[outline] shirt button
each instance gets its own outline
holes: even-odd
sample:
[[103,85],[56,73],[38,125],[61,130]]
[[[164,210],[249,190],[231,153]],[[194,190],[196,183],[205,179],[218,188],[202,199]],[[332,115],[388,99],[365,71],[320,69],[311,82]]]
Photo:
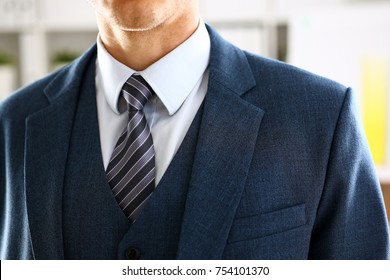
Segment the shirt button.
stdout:
[[128,260],[136,260],[140,258],[140,254],[141,254],[139,249],[132,247],[131,247],[126,250],[125,255]]

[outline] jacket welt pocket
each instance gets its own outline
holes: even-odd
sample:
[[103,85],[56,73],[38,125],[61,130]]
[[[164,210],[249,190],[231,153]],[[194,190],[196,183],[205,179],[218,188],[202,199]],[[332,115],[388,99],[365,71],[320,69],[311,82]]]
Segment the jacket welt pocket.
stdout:
[[290,230],[306,224],[306,209],[305,204],[300,204],[295,206],[294,206],[271,212],[254,216],[245,217],[236,219],[234,222],[229,235],[228,242],[229,243],[259,238]]

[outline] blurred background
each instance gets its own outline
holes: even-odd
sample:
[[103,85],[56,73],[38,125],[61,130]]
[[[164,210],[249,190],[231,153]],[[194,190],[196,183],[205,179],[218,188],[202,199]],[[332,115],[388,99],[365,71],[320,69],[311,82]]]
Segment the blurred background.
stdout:
[[[386,202],[390,211],[390,0],[205,0],[201,0],[201,13],[205,21],[212,25],[226,38],[242,48],[258,54],[284,61],[338,81],[354,88],[358,98],[362,120],[378,172]],[[85,0],[0,0],[0,100],[17,88],[31,82],[77,57],[95,42],[97,34],[94,12]]]

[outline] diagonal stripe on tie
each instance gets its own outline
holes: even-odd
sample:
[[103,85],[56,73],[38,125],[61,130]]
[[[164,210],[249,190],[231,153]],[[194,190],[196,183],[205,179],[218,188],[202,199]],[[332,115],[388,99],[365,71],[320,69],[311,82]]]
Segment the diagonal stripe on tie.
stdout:
[[150,161],[153,156],[154,158],[154,151],[151,146],[148,151],[132,166],[130,166],[129,170],[124,168],[119,171],[116,175],[116,179],[117,177],[119,179],[114,182],[112,182],[113,186],[115,182],[115,186],[111,189],[116,196],[130,180],[131,181],[136,174]]
[[[125,131],[119,139],[116,147],[114,150],[110,160],[109,165],[107,169],[111,171],[107,173],[107,175],[109,179],[112,177],[111,173],[123,158],[126,154],[132,154],[134,151],[134,147],[137,143],[136,142],[131,140],[135,137],[134,136],[133,132],[139,134],[139,129],[142,129],[142,125],[140,125],[143,118],[139,118],[139,122],[138,123],[134,123],[134,125],[131,125],[130,122]],[[133,126],[136,125],[136,127]],[[131,149],[130,151],[128,150]]]
[[[137,185],[129,191],[124,191],[120,194],[123,194],[121,195],[118,194],[118,198],[119,204],[122,207],[127,207],[130,202],[142,192],[152,179],[153,175],[153,169],[151,169],[149,173],[139,181]],[[143,182],[144,181],[148,184],[144,184]]]
[[111,158],[106,171],[108,181],[111,187],[113,193],[119,205],[131,222],[134,222],[140,212],[145,205],[146,200],[150,197],[155,187],[155,154],[153,144],[152,136],[144,114],[143,109],[146,103],[153,95],[153,90],[140,75],[135,74],[127,80],[122,89],[121,95],[125,100],[127,104],[129,119],[127,126],[120,136],[112,154]]
[[142,183],[145,185],[144,189],[139,192],[124,208],[125,214],[129,216],[131,216],[133,212],[143,204],[147,198],[149,198],[154,189],[154,179],[150,178],[153,176],[149,176],[145,177]]
[[[114,160],[115,157],[125,148],[126,148],[126,142],[125,140],[129,139],[126,136],[129,130],[142,120],[142,114],[137,114],[133,116],[133,117],[128,123],[127,127],[125,128],[120,137],[112,154],[110,163],[111,165],[115,165],[116,164]],[[111,167],[108,167],[108,169],[111,169]]]
[[[150,146],[152,145],[152,141],[150,136],[150,132],[145,127],[143,131],[139,134],[134,142],[127,141],[124,148],[113,160],[111,165],[111,169],[107,176],[110,182],[123,167],[128,164],[129,160],[133,158],[137,158],[138,156],[142,155],[143,151],[145,151],[143,147],[146,145]],[[129,138],[131,138],[131,134],[130,136]]]
[[135,175],[130,177],[132,178],[127,182],[123,182],[125,183],[122,188],[118,188],[116,194],[115,192],[115,197],[116,197],[119,203],[123,200],[132,189],[137,186],[138,182],[142,180],[148,172],[147,171],[152,169],[153,167],[153,163],[152,158],[154,161],[154,157],[151,157],[140,169]]

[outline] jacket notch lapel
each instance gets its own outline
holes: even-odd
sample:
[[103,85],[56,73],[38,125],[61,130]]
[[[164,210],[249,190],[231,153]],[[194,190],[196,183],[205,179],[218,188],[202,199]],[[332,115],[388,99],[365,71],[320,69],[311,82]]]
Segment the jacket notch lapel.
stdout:
[[73,110],[65,109],[75,107],[70,100],[61,104],[51,106],[44,110],[29,117],[26,122],[25,170],[25,179],[27,206],[28,217],[34,255],[35,259],[63,259],[62,234],[61,228],[62,222],[62,189],[69,142],[73,119]]
[[[25,180],[27,211],[33,251],[36,259],[64,259],[62,232],[62,196],[65,170],[75,111],[77,107],[81,78],[86,67],[92,64],[91,59],[94,52],[93,48],[69,69],[61,70],[44,91],[49,102],[48,106],[30,115],[26,120],[24,182]],[[91,75],[93,83],[94,71]]]
[[191,180],[184,215],[178,254],[178,259],[216,259],[221,258],[233,219],[242,193],[256,141],[259,128],[264,112],[243,100],[236,94],[226,89],[222,91],[221,86],[211,86],[205,100],[205,107],[196,150]]

